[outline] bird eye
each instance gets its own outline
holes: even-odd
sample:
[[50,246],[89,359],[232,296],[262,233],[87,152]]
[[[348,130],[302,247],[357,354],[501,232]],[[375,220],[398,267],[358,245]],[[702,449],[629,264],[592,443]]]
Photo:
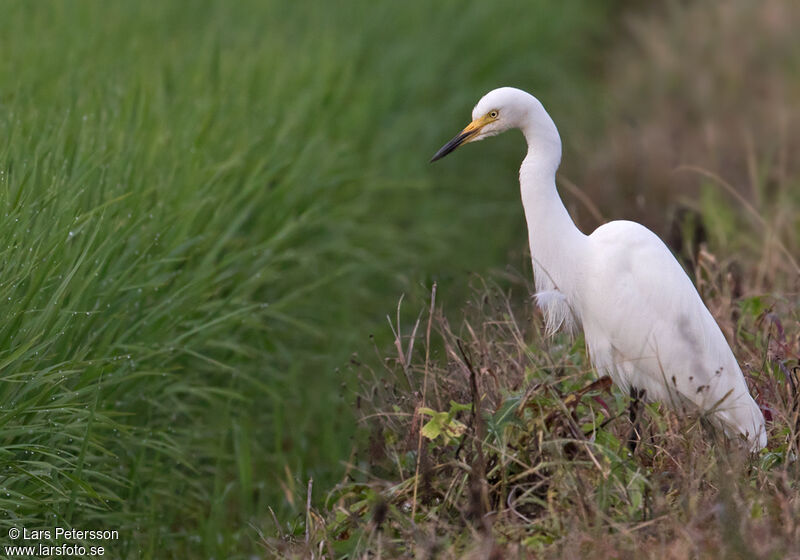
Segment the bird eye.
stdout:
[[498,111],[494,110],[489,113],[489,116],[492,118],[497,118],[498,116]]

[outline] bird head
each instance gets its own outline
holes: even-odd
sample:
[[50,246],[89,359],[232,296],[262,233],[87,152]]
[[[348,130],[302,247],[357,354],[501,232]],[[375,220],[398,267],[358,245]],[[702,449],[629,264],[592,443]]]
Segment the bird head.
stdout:
[[440,149],[432,158],[431,162],[443,158],[461,145],[497,135],[509,129],[520,128],[528,135],[527,128],[532,127],[536,129],[536,135],[554,136],[560,147],[557,130],[541,104],[536,98],[524,91],[510,87],[503,87],[491,91],[482,97],[472,111],[472,121],[457,135]]

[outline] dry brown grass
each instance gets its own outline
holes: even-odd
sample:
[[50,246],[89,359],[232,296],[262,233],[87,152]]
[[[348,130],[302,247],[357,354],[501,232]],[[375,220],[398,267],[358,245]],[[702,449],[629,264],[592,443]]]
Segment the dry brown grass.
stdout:
[[[625,442],[630,429],[625,397],[593,376],[580,340],[542,340],[540,319],[497,288],[481,285],[456,331],[437,309],[411,326],[393,325],[398,335],[394,351],[377,371],[354,359],[353,365],[362,375],[361,390],[355,402],[369,441],[354,455],[347,479],[331,494],[323,512],[309,511],[309,544],[285,534],[265,541],[275,555],[326,558],[475,558],[582,557],[588,554],[624,558],[791,557],[800,547],[800,465],[796,462],[800,397],[797,384],[800,324],[797,312],[780,317],[770,309],[738,315],[742,351],[753,361],[746,367],[753,390],[771,415],[769,448],[756,458],[745,454],[714,432],[702,418],[680,418],[656,405],[648,405],[643,442],[631,456]],[[454,413],[439,425],[451,436],[421,437],[420,428],[432,420],[423,410]],[[719,299],[717,308],[729,316],[735,314]],[[528,286],[518,285],[514,292],[525,293]]]

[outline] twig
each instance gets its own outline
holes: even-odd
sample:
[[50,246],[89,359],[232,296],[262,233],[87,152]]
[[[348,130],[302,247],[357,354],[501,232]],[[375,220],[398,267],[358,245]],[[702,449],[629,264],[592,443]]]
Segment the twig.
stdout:
[[308,545],[310,540],[310,533],[311,515],[310,511],[311,505],[311,501],[313,482],[313,478],[309,478],[307,489],[306,514],[305,540],[305,544]]
[[528,524],[532,524],[533,520],[530,519],[515,509],[514,505],[515,503],[514,498],[517,488],[516,486],[513,486],[510,491],[507,498],[506,503],[507,506],[512,513],[518,517],[523,521]]
[[280,524],[274,511],[269,505],[268,508],[272,517],[272,519],[278,532],[278,536],[282,538],[283,535]]
[[[421,407],[426,407],[427,384],[429,369],[431,325],[434,313],[437,288],[437,283],[434,282],[431,292],[431,300],[426,335],[426,349]],[[420,413],[419,420],[418,441],[416,463],[412,502],[412,512],[411,519],[414,520],[416,511],[420,469],[422,449],[422,426],[423,418]],[[418,319],[417,324],[420,324]]]
[[405,377],[408,384],[409,390],[413,391],[414,389],[409,370],[409,365],[406,360],[402,345],[400,315],[400,311],[404,296],[402,294],[398,302],[396,320],[396,329],[389,315],[386,316],[393,334],[395,345],[400,363]]
[[485,435],[485,429],[482,421],[480,405],[480,397],[477,385],[477,374],[460,338],[456,340],[457,346],[470,375],[470,385],[473,403],[472,415],[475,428],[475,438],[473,442],[477,457],[477,463],[470,474],[473,484],[479,485],[479,508],[476,514],[481,519],[481,527],[487,535],[490,528],[486,514],[489,510],[488,490],[486,484],[485,458],[482,447]]

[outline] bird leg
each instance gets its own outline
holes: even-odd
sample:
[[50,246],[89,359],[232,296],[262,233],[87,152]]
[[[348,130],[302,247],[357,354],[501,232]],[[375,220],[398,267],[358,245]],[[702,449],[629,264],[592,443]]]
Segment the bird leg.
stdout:
[[641,439],[641,433],[640,424],[643,405],[643,400],[645,395],[645,391],[636,388],[632,386],[630,392],[631,401],[629,405],[629,416],[632,427],[628,440],[628,447],[631,453],[635,452],[637,446]]

